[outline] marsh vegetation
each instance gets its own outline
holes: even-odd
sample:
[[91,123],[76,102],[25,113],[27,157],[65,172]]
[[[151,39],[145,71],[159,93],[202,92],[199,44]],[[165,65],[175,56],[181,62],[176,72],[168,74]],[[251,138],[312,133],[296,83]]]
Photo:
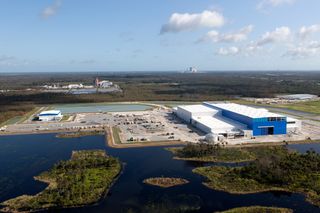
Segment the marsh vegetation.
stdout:
[[213,189],[236,194],[245,194],[269,191],[283,191],[303,193],[307,196],[308,201],[315,205],[320,206],[320,155],[313,151],[309,151],[305,154],[301,154],[296,152],[291,152],[287,151],[282,153],[270,153],[267,155],[261,155],[255,160],[242,167],[232,167],[220,166],[202,167],[194,169],[195,173],[205,176],[207,179],[205,185]]
[[180,185],[187,184],[189,181],[185,179],[180,178],[162,177],[157,177],[153,178],[149,178],[144,180],[143,182],[150,185],[158,186],[163,188],[167,188]]
[[35,211],[56,208],[65,208],[89,205],[98,202],[106,193],[121,170],[121,165],[119,161],[113,157],[107,156],[103,150],[95,150],[91,151],[74,151],[70,160],[60,162],[54,165],[50,171],[44,172],[39,175],[35,179],[49,184],[45,190],[33,196],[25,195],[6,201],[1,204],[3,207],[2,211],[11,212]]
[[219,213],[293,213],[293,210],[285,208],[269,207],[255,206],[251,206],[249,207],[244,207],[236,208],[228,210]]
[[175,159],[192,161],[211,162],[219,162],[232,163],[245,162],[252,161],[260,157],[265,156],[271,154],[277,154],[277,153],[281,154],[288,151],[282,146],[273,146],[251,147],[236,148],[230,147],[231,148],[207,144],[192,144],[190,143],[185,146],[176,148],[168,148],[174,155]]
[[77,138],[87,136],[97,135],[101,135],[105,134],[105,132],[101,130],[96,130],[92,131],[81,131],[66,133],[58,133],[56,136],[56,137],[61,138]]

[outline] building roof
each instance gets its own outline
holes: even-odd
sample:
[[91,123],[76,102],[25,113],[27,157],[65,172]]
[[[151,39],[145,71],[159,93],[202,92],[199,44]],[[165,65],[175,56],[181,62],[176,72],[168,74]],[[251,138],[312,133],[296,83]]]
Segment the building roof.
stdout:
[[198,104],[200,105],[189,105],[177,106],[182,109],[183,109],[192,113],[203,112],[217,112],[218,110],[202,105]]
[[201,123],[201,124],[206,126],[211,129],[211,132],[214,133],[219,134],[226,133],[239,132],[240,129],[243,130],[247,129],[247,126],[244,124],[231,120],[221,116],[193,116],[192,119],[197,122]]
[[279,95],[278,97],[280,98],[292,100],[301,100],[308,99],[312,99],[317,97],[317,95],[309,94],[292,94],[290,95]]
[[43,111],[38,115],[41,116],[53,116],[61,114],[61,111],[59,110],[51,110],[47,111]]
[[267,109],[261,108],[256,108],[238,104],[232,103],[210,103],[206,102],[205,104],[212,106],[216,108],[229,111],[246,116],[250,118],[257,118],[276,117],[286,117],[275,113],[273,113],[269,112]]

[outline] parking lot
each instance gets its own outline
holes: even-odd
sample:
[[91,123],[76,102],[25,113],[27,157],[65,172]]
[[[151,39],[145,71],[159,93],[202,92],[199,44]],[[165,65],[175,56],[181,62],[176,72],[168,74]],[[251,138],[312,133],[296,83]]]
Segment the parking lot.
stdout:
[[100,129],[107,126],[119,128],[121,141],[122,143],[141,142],[151,142],[174,141],[199,142],[200,139],[203,138],[204,134],[183,123],[173,115],[171,109],[161,108],[155,108],[152,110],[145,111],[123,112],[85,113],[79,113],[74,115],[73,119],[60,122],[40,122],[38,121],[18,124],[8,125],[2,133],[6,134],[23,133],[51,132],[72,131]]

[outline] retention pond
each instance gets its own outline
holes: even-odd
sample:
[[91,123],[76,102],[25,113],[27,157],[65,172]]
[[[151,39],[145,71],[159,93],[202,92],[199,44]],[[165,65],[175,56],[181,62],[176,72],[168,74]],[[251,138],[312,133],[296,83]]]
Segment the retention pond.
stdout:
[[137,111],[144,111],[152,108],[152,106],[145,104],[110,104],[107,103],[103,104],[68,104],[54,105],[53,108],[59,110],[64,114],[79,113],[87,113],[106,112],[116,112]]

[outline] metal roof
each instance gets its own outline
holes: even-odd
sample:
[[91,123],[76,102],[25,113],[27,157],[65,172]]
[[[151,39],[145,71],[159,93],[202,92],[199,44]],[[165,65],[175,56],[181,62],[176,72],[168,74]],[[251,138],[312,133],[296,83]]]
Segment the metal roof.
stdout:
[[182,109],[183,109],[192,113],[203,112],[215,112],[219,111],[219,110],[208,107],[204,105],[184,105],[182,106],[177,106]]
[[205,102],[204,104],[220,109],[225,110],[238,114],[243,115],[250,118],[257,118],[276,117],[285,117],[285,116],[274,113],[269,112],[267,109],[261,108],[256,108],[238,104],[232,103],[213,103]]
[[41,116],[56,115],[58,115],[62,112],[59,110],[51,110],[47,111],[43,111],[38,115]]
[[193,116],[192,119],[197,122],[211,129],[211,132],[217,134],[221,134],[234,133],[238,132],[242,130],[246,130],[247,128],[247,126],[246,125],[235,121],[230,119],[228,119],[222,116]]

